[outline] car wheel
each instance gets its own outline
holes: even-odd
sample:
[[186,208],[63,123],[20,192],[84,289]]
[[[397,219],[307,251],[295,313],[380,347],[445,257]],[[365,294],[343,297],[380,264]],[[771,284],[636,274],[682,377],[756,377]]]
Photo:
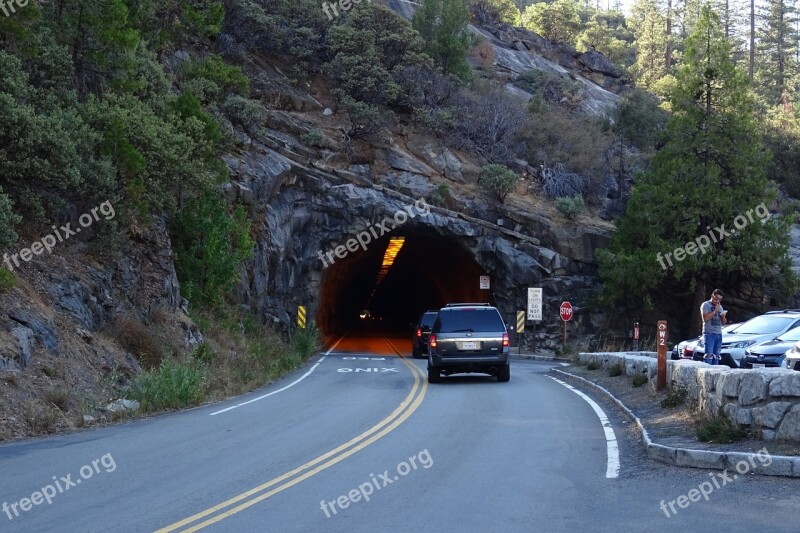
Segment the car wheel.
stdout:
[[439,368],[428,366],[428,383],[440,383],[442,379]]
[[510,364],[503,365],[498,370],[497,376],[498,382],[508,382],[510,379]]
[[420,353],[416,348],[417,347],[413,347],[412,350],[412,358],[416,359],[421,358],[421,354]]

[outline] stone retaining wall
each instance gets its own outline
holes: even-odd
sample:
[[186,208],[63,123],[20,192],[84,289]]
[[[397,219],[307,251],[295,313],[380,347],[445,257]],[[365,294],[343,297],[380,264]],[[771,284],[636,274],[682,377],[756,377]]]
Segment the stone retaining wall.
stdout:
[[[687,391],[687,400],[701,412],[710,415],[723,414],[736,423],[753,430],[760,430],[764,440],[785,439],[800,440],[800,371],[770,368],[746,370],[730,368],[726,366],[713,366],[700,362],[684,360],[667,360],[667,377],[668,387],[684,387]],[[622,366],[629,377],[638,374],[647,375],[653,386],[657,370],[657,363],[654,352],[601,352],[597,353],[580,353],[577,358],[582,364],[594,363],[605,370],[617,364]]]

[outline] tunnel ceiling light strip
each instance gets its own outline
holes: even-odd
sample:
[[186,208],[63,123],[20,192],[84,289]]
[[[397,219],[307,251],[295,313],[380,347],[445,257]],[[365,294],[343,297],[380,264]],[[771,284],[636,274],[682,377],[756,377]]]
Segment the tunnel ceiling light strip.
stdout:
[[384,255],[381,268],[378,274],[376,286],[380,284],[387,274],[404,244],[405,237],[392,237],[390,240]]

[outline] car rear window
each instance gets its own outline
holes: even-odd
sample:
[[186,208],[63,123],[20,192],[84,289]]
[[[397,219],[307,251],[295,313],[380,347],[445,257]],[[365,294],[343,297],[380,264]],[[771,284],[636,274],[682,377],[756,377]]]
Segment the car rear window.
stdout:
[[421,326],[426,326],[431,327],[435,321],[436,317],[438,313],[434,312],[430,313],[425,313],[421,321]]
[[505,331],[505,326],[497,310],[493,309],[461,308],[463,309],[443,311],[439,312],[438,319],[440,326],[437,331],[444,333],[467,332],[494,332]]

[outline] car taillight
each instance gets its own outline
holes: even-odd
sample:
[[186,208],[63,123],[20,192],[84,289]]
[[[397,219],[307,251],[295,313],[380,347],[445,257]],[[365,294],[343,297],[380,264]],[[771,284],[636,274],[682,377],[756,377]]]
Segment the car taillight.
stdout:
[[429,345],[431,348],[435,348],[438,346],[436,337],[434,334],[430,334],[429,337]]
[[417,337],[421,337],[422,336],[422,332],[421,328],[417,328],[416,331],[416,335]]
[[502,343],[503,347],[508,347],[509,345],[509,337],[507,333],[504,333],[503,336]]

